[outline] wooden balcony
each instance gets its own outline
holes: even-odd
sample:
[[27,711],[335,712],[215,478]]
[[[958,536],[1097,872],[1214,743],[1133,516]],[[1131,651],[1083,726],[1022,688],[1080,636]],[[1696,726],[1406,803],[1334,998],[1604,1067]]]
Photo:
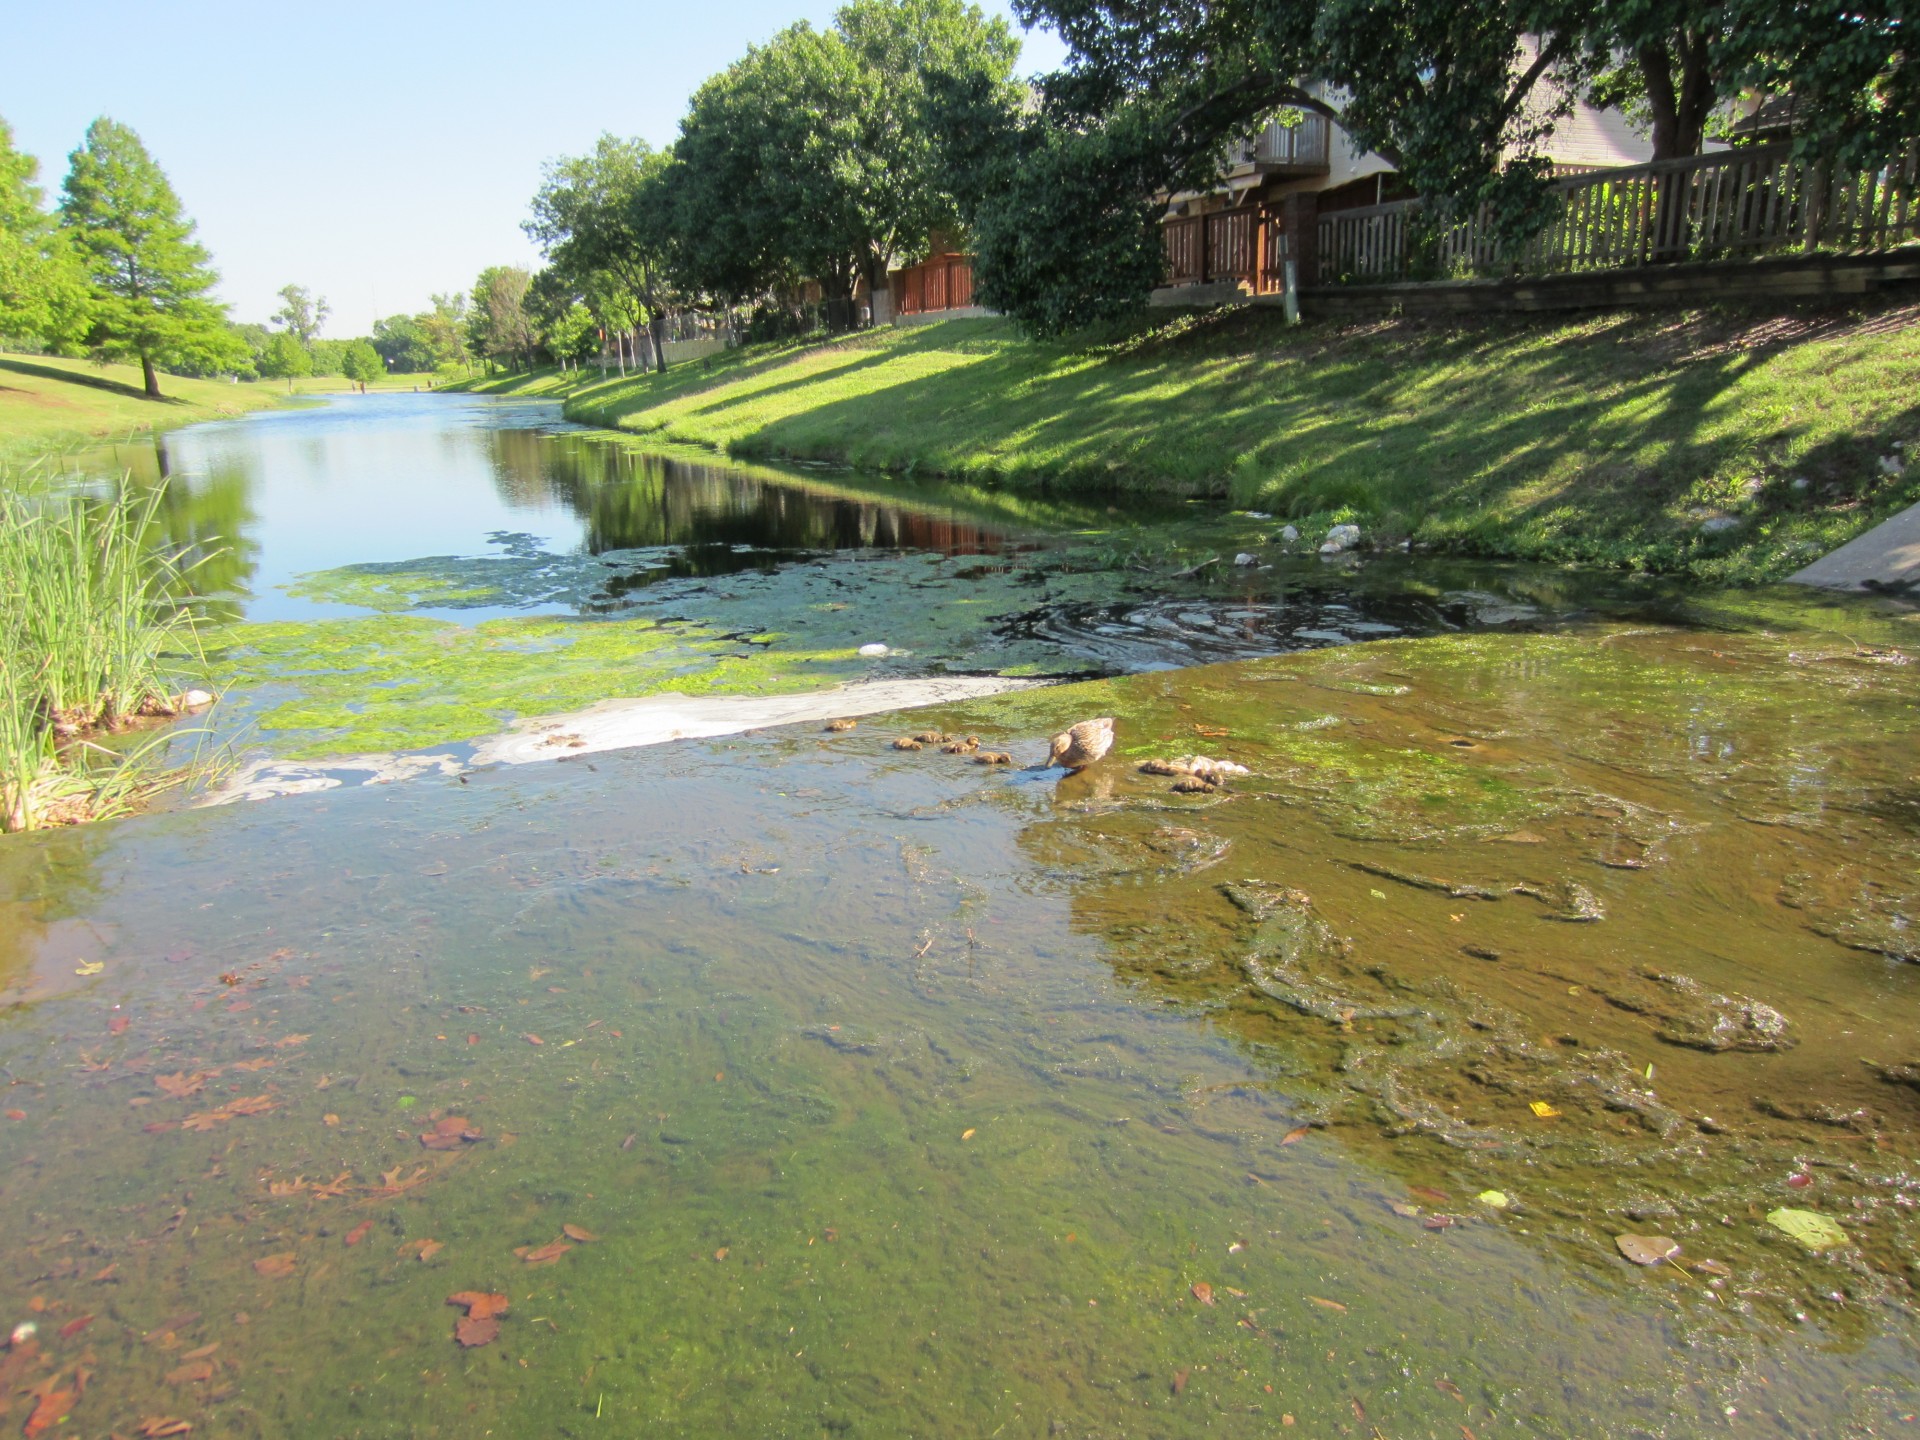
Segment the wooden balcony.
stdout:
[[1322,115],[1304,114],[1297,125],[1286,125],[1274,120],[1255,136],[1236,145],[1228,154],[1228,173],[1230,177],[1250,176],[1288,178],[1317,176],[1329,173],[1331,125]]

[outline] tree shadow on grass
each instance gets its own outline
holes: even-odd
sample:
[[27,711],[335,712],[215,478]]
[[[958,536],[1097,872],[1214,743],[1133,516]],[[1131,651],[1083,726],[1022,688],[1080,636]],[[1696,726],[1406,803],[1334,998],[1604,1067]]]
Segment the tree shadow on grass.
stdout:
[[[1818,317],[1793,327],[1735,316],[1634,315],[1313,326],[1289,333],[1272,317],[1244,311],[1099,348],[995,343],[968,347],[968,361],[935,375],[884,375],[887,358],[967,338],[930,335],[875,352],[875,387],[751,425],[756,394],[715,398],[700,414],[740,407],[750,428],[734,445],[741,452],[837,458],[1071,492],[1150,490],[1225,495],[1300,517],[1344,508],[1411,526],[1431,519],[1456,544],[1571,556],[1663,546],[1677,555],[1701,549],[1699,506],[1725,506],[1751,522],[1828,503],[1825,494],[1787,488],[1788,471],[1845,477],[1849,500],[1880,514],[1904,487],[1879,474],[1876,458],[1894,437],[1914,437],[1920,416],[1900,403],[1912,363],[1874,322]],[[1810,340],[1846,342],[1814,352],[1795,348]],[[799,376],[781,388],[802,390],[815,380]]]
[[164,405],[186,405],[192,403],[181,398],[168,396],[148,397],[141,387],[112,379],[102,375],[91,375],[49,365],[39,364],[17,357],[0,357],[0,370],[10,370],[20,374],[61,383],[84,386],[126,398]]

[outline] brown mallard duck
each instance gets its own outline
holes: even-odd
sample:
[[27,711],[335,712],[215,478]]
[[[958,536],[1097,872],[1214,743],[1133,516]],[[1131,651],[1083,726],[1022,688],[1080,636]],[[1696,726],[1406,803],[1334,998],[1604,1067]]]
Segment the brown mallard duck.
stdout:
[[1098,761],[1108,753],[1114,741],[1114,720],[1109,716],[1078,722],[1052,739],[1047,762],[1048,766],[1064,766],[1071,774],[1082,770]]

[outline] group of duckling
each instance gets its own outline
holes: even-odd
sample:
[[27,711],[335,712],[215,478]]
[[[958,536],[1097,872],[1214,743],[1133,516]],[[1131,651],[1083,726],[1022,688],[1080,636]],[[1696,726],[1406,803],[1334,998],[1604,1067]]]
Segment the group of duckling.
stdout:
[[[1231,761],[1198,755],[1188,755],[1169,759],[1152,758],[1137,767],[1144,774],[1176,777],[1171,790],[1179,794],[1217,793],[1232,777],[1248,775],[1248,769]],[[1077,723],[1051,739],[1045,768],[1061,767],[1074,775],[1107,756],[1114,742],[1114,718],[1100,717]],[[918,751],[934,745],[947,754],[970,756],[977,765],[1012,766],[1014,757],[1005,752],[982,749],[977,735],[958,736],[932,729],[892,739],[893,750]],[[853,719],[836,719],[825,724],[827,733],[845,733],[857,728]]]

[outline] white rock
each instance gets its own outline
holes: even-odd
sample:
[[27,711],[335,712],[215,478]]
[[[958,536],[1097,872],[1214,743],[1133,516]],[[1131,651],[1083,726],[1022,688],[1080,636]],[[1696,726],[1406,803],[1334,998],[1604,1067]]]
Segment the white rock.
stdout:
[[1234,565],[1242,567],[1249,567],[1258,564],[1257,557],[1249,552],[1239,552],[1234,558]]
[[1765,490],[1765,481],[1756,477],[1746,481],[1743,487],[1744,493],[1750,498],[1758,497]]
[[1880,456],[1879,467],[1882,474],[1891,477],[1896,477],[1905,473],[1907,467],[1904,458],[1897,454]]
[[1807,478],[1800,476],[1795,476],[1790,482],[1790,487],[1796,491],[1804,491],[1808,489],[1810,484]]
[[181,698],[181,709],[188,711],[198,711],[212,705],[216,697],[206,689],[195,688],[185,691]]
[[1735,517],[1717,516],[1706,519],[1701,522],[1700,528],[1703,533],[1720,533],[1737,528],[1740,523]]
[[1321,553],[1339,553],[1359,543],[1361,538],[1361,528],[1353,524],[1334,525],[1329,531],[1321,548]]
[[1299,530],[1292,523],[1284,526],[1279,533],[1282,541],[1290,543],[1298,541],[1300,534]]
[[1270,512],[1251,511],[1245,512],[1247,517],[1258,520],[1265,520],[1273,518]]
[[863,657],[872,658],[883,657],[890,653],[888,646],[882,643],[870,643],[859,647],[858,654]]

